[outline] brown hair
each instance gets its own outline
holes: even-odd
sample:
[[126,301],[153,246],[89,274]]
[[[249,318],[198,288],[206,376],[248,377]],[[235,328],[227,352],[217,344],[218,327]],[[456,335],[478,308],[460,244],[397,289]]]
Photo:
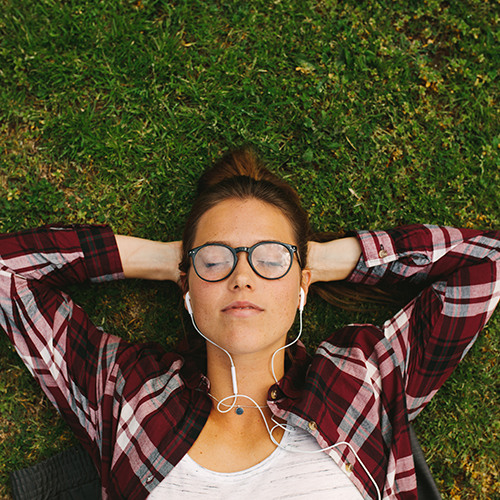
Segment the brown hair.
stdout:
[[307,257],[307,244],[311,233],[307,211],[302,208],[298,194],[291,186],[277,177],[266,168],[250,148],[242,148],[226,155],[211,168],[202,175],[198,183],[198,196],[192,208],[184,229],[182,259],[180,266],[180,271],[187,274],[190,264],[188,252],[193,246],[199,222],[202,216],[211,208],[223,201],[236,198],[241,200],[254,199],[267,203],[280,209],[290,222],[298,250],[300,263],[302,268],[306,267]]
[[[180,271],[186,274],[190,266],[188,252],[193,246],[199,222],[204,213],[222,201],[233,198],[244,200],[253,198],[279,208],[290,222],[298,249],[301,267],[307,267],[307,251],[308,241],[329,241],[344,236],[343,233],[313,233],[310,227],[308,213],[302,208],[299,196],[296,190],[268,170],[250,147],[244,147],[227,154],[201,176],[198,182],[198,196],[192,208],[184,229],[182,259],[180,266]],[[394,302],[390,294],[377,288],[340,282],[323,283],[318,282],[311,285],[310,290],[315,292],[328,302],[345,309],[358,310],[356,303],[360,301],[373,303]],[[186,287],[184,274],[182,286]]]

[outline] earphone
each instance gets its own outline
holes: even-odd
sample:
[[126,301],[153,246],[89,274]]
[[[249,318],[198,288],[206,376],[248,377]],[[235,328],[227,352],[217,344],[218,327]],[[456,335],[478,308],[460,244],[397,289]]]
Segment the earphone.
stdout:
[[190,295],[188,291],[185,295],[184,299],[185,301],[185,306],[187,310],[190,315],[193,315],[193,311],[192,309]]
[[[354,455],[374,485],[377,492],[377,496],[379,500],[381,499],[380,489],[364,464],[360,459],[350,443],[346,442],[340,442],[325,448],[314,451],[303,451],[282,446],[273,436],[273,431],[278,427],[282,428],[286,430],[294,427],[286,423],[282,424],[271,418],[276,425],[270,429],[265,416],[259,405],[250,397],[242,394],[238,394],[238,390],[236,378],[236,369],[231,354],[204,335],[198,328],[195,321],[189,291],[185,296],[185,306],[191,318],[194,327],[201,336],[227,354],[231,363],[231,374],[233,390],[233,395],[224,398],[218,402],[217,409],[220,413],[227,413],[233,409],[236,405],[237,397],[242,397],[251,401],[259,411],[262,417],[271,441],[277,446],[291,452],[306,453],[306,454],[322,452],[336,448],[339,446],[344,445],[348,447]],[[306,295],[304,289],[301,287],[299,297],[299,314],[300,326],[299,333],[294,341],[276,350],[273,354],[271,361],[271,366],[273,377],[276,383],[278,382],[274,369],[274,359],[276,354],[280,351],[289,347],[298,341],[302,333],[302,313],[304,308]],[[233,397],[233,403],[230,405],[225,405],[225,401]],[[222,404],[229,407],[225,410],[221,409]]]
[[[226,353],[230,359],[231,367],[232,386],[233,386],[234,403],[229,409],[229,410],[233,408],[236,402],[236,396],[238,395],[238,391],[236,375],[236,369],[232,357],[229,352],[211,340],[202,333],[197,326],[195,321],[189,290],[185,295],[184,299],[186,308],[191,318],[194,327],[199,334],[206,340]],[[296,339],[275,351],[271,359],[271,365],[273,377],[276,383],[278,382],[274,369],[274,358],[278,352],[289,347],[298,341],[302,332],[302,313],[304,308],[306,295],[304,289],[300,287],[299,302],[300,329]]]
[[232,383],[234,398],[234,404],[228,409],[232,409],[236,403],[236,396],[238,395],[238,391],[236,375],[236,369],[232,357],[228,351],[221,347],[203,334],[199,329],[196,324],[192,308],[191,299],[188,291],[185,296],[185,305],[191,318],[193,326],[200,335],[206,340],[223,351],[227,354],[230,360],[231,366],[231,373]]

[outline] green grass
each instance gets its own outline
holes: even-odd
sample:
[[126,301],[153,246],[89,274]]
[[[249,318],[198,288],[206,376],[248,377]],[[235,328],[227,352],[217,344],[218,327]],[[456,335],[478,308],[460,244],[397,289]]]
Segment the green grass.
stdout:
[[[107,222],[118,232],[157,239],[179,239],[197,178],[204,168],[228,148],[247,143],[256,145],[273,170],[297,186],[316,229],[385,228],[399,224],[422,222],[484,228],[500,228],[500,129],[499,124],[500,2],[491,0],[461,0],[413,2],[378,0],[349,2],[288,0],[242,2],[238,1],[0,0],[0,231],[10,231],[49,222]],[[485,335],[416,423],[445,499],[500,498],[499,401],[498,353],[500,325],[495,317]],[[2,337],[0,346],[0,497],[10,498],[7,471],[34,463],[69,446],[73,439]],[[99,325],[130,340],[156,339],[171,347],[182,330],[182,312],[174,285],[131,282],[74,290],[75,296]],[[307,309],[306,330],[316,332],[305,340],[311,348],[334,328],[355,320],[382,322],[389,311],[354,315],[335,310],[314,299]]]

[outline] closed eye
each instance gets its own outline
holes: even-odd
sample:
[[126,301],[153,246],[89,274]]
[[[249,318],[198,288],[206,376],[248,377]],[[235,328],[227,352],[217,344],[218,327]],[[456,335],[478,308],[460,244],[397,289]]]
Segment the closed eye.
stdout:
[[275,261],[266,261],[260,260],[256,262],[258,263],[256,264],[270,267],[283,267],[283,265],[281,262]]
[[222,262],[206,262],[203,264],[205,268],[213,268],[219,266],[225,266],[229,264],[229,261],[224,261]]

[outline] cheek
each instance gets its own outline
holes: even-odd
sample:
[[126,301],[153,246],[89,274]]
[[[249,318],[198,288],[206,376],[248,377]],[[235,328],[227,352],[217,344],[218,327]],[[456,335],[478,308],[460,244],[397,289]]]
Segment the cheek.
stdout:
[[272,290],[269,295],[269,304],[272,304],[273,309],[279,314],[286,317],[290,316],[294,317],[297,310],[298,300],[299,302],[300,284],[290,283],[282,287],[277,287]]
[[[272,314],[273,320],[282,325],[281,321],[292,324],[298,309],[300,286],[300,279],[290,276],[288,280],[262,281],[254,292],[256,294],[249,300],[254,300],[262,305]],[[213,323],[216,311],[220,307],[234,297],[228,296],[227,286],[225,282],[217,283],[210,283],[202,281],[195,275],[188,276],[187,281],[192,305],[197,322],[209,325],[205,322]]]
[[214,288],[211,284],[200,280],[195,278],[196,279],[189,280],[189,291],[193,308],[197,313],[202,310],[207,309],[213,302],[216,295]]

